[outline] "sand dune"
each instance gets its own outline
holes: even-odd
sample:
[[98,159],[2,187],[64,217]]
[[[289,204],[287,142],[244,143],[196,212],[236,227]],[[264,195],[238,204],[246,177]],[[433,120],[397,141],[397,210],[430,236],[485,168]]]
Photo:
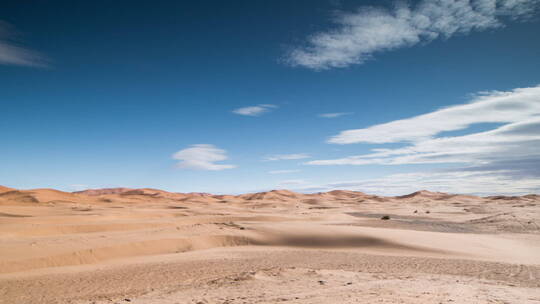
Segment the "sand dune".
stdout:
[[79,198],[74,194],[55,190],[51,189],[37,189],[33,190],[14,190],[0,193],[0,199],[4,201],[18,202],[25,203],[38,203],[61,202],[78,202],[85,199],[83,198]]
[[0,193],[11,191],[15,190],[15,189],[3,186],[0,186]]
[[101,195],[116,194],[120,194],[128,191],[135,190],[131,188],[105,188],[101,189],[91,189],[80,191],[76,191],[72,193],[94,196]]
[[538,221],[540,199],[538,195],[481,197],[421,191],[398,197],[381,197],[353,191],[336,191],[308,194],[282,190],[236,195],[214,195],[206,193],[177,193],[148,188],[140,189],[125,188],[95,189],[71,193],[48,189],[18,190],[0,186],[0,303],[122,303],[127,298],[134,303],[354,303],[358,301],[393,303],[434,303],[451,301],[466,303],[533,303],[540,300],[540,227]]

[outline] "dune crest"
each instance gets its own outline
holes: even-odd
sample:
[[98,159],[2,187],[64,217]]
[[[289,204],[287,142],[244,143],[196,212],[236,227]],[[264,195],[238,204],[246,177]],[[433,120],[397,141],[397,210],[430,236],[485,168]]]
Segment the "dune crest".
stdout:
[[135,190],[131,188],[104,188],[100,189],[89,189],[80,191],[76,191],[72,193],[78,194],[82,194],[92,196],[104,195],[113,194],[120,194],[128,191]]
[[11,191],[15,190],[15,189],[3,186],[0,185],[0,193]]
[[113,188],[93,189],[71,192],[65,192],[53,189],[43,189],[21,190],[0,186],[0,202],[25,203],[49,203],[67,202],[88,204],[106,202],[139,202],[144,201],[148,198],[167,199],[182,201],[195,201],[208,203],[219,202],[255,202],[259,201],[276,202],[291,202],[302,201],[312,203],[335,200],[377,201],[382,202],[396,200],[420,201],[429,200],[476,200],[487,201],[536,200],[540,197],[536,194],[531,194],[520,196],[494,196],[480,197],[471,195],[453,194],[423,190],[400,196],[390,197],[372,195],[357,191],[343,190],[336,190],[306,194],[287,190],[275,190],[235,195],[216,195],[209,193],[192,192],[188,193],[169,192],[164,190],[148,188]]

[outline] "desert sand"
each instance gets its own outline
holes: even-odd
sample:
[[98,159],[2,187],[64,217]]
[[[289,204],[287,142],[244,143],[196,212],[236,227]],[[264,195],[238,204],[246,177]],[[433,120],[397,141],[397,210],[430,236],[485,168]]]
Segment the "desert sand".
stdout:
[[518,303],[540,303],[540,195],[479,197],[422,191],[399,197],[384,197],[349,191],[302,194],[284,190],[238,195],[213,195],[205,193],[174,193],[153,189],[100,189],[71,193],[48,189],[22,190],[0,187],[0,303],[200,303]]

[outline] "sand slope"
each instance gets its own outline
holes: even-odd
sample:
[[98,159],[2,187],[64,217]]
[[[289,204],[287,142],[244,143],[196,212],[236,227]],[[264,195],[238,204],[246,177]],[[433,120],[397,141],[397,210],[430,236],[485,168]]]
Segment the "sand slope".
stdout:
[[126,297],[133,303],[354,303],[358,302],[405,303],[505,303],[535,303],[540,300],[540,216],[540,197],[536,195],[516,197],[480,197],[421,191],[398,197],[380,197],[352,191],[334,191],[322,193],[304,194],[283,190],[237,195],[213,195],[205,193],[175,193],[154,189],[99,189],[70,193],[49,189],[22,190],[0,187],[0,303],[122,303]]

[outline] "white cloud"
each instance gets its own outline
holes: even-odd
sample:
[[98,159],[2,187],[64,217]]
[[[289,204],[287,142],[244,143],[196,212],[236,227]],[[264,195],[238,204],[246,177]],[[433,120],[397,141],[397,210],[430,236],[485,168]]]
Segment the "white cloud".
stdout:
[[190,147],[179,151],[172,155],[172,159],[179,160],[178,167],[183,169],[206,170],[214,171],[235,168],[235,165],[223,164],[216,164],[216,162],[222,161],[227,159],[226,151],[218,148],[210,144],[198,144],[190,146]]
[[258,104],[260,105],[245,107],[239,108],[232,111],[234,113],[239,115],[250,116],[259,116],[272,110],[273,109],[277,108],[277,106],[276,105],[268,104]]
[[269,174],[283,174],[296,173],[301,171],[299,170],[271,170],[273,171],[268,171]]
[[445,131],[452,131],[464,129],[474,124],[483,123],[507,123],[523,121],[540,114],[540,86],[528,88],[521,88],[508,92],[490,92],[477,97],[467,104],[454,106],[442,109],[426,114],[407,119],[399,120],[362,129],[346,130],[329,139],[330,143],[342,144],[361,143],[378,143],[407,142],[423,140]]
[[355,165],[378,164],[390,165],[413,164],[444,163],[483,164],[498,161],[503,161],[515,159],[536,157],[540,158],[540,117],[521,122],[509,124],[493,130],[461,136],[427,139],[402,148],[388,149],[377,149],[372,153],[347,157],[338,159],[322,160],[315,160],[307,163],[313,165]]
[[[362,129],[344,131],[331,138],[329,142],[342,144],[353,143],[405,143],[404,147],[388,149],[373,149],[372,153],[349,156],[337,159],[315,160],[305,163],[312,165],[366,165],[370,164],[389,165],[449,163],[460,164],[465,167],[455,169],[452,173],[436,173],[415,173],[411,175],[396,175],[400,177],[427,177],[410,185],[415,188],[420,188],[432,179],[442,187],[454,176],[461,180],[452,181],[456,188],[450,192],[465,192],[458,189],[458,184],[466,189],[471,182],[468,192],[489,193],[526,192],[540,187],[540,155],[540,86],[517,89],[509,92],[491,92],[475,98],[471,103],[450,107],[407,119],[395,121]],[[474,132],[462,135],[434,137],[443,132],[462,130],[479,123],[499,123],[490,130]],[[392,188],[397,179],[393,178],[387,186]]]
[[522,19],[531,15],[536,10],[539,0],[423,0],[411,8],[400,2],[391,10],[369,7],[363,7],[354,13],[340,13],[335,20],[337,28],[328,31],[315,34],[308,39],[307,46],[295,48],[288,55],[287,61],[294,66],[302,66],[316,70],[345,67],[355,64],[361,64],[372,57],[373,53],[414,45],[423,42],[428,42],[437,38],[449,38],[457,34],[464,34],[474,31],[479,31],[503,26],[501,17],[505,16],[515,19]]
[[30,66],[43,67],[47,65],[44,57],[36,52],[25,48],[17,44],[14,40],[16,33],[12,26],[4,22],[0,21],[0,64],[7,65],[13,65]]
[[326,113],[320,114],[317,116],[324,118],[335,118],[347,115],[350,115],[354,113],[348,112],[336,112],[334,113]]
[[496,194],[507,195],[520,195],[540,192],[540,177],[532,177],[516,178],[504,170],[496,171],[473,171],[460,170],[456,171],[426,172],[395,174],[375,179],[371,179],[347,181],[336,182],[315,186],[304,187],[296,190],[306,192],[337,190],[351,190],[360,191],[371,194],[382,195],[402,195],[425,189],[432,191],[451,193],[482,195],[492,195]]
[[311,157],[309,154],[303,153],[298,153],[294,154],[285,154],[273,155],[265,157],[264,161],[269,161],[288,160],[294,160],[310,158]]

